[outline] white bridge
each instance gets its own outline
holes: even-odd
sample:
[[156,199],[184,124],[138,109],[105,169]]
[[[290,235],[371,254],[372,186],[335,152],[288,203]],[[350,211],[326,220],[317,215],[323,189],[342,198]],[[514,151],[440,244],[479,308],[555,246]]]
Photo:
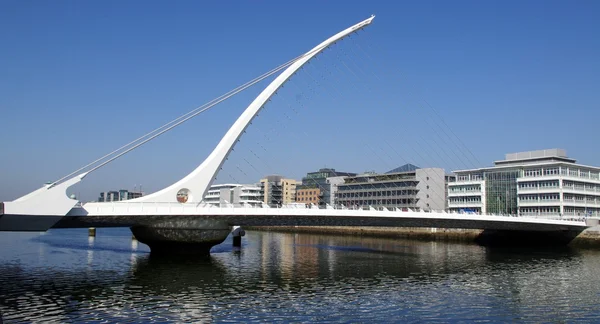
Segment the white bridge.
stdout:
[[[392,226],[458,228],[537,233],[578,233],[587,228],[585,221],[485,215],[451,214],[443,212],[421,212],[394,210],[378,210],[371,208],[363,210],[323,208],[289,208],[211,207],[201,202],[232,149],[253,119],[265,104],[294,73],[318,54],[336,42],[372,23],[373,16],[334,35],[309,51],[254,80],[214,100],[195,113],[175,121],[152,136],[141,141],[124,151],[119,152],[122,148],[67,176],[13,201],[0,203],[0,231],[45,231],[52,228],[128,226],[140,241],[149,244],[153,251],[178,249],[182,246],[205,249],[224,240],[232,226],[319,225],[352,226]],[[67,189],[82,180],[93,171],[111,161],[259,81],[283,70],[253,101],[230,128],[206,160],[188,175],[172,185],[149,195],[132,200],[106,203],[92,202],[83,204],[67,196]]]

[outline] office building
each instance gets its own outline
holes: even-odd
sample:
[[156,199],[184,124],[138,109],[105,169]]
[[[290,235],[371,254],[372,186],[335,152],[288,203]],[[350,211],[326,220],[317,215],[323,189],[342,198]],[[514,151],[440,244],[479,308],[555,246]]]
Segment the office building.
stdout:
[[257,185],[227,184],[218,184],[211,186],[203,200],[203,202],[216,206],[228,206],[232,204],[235,206],[261,206],[263,202],[261,199],[261,188]]
[[343,184],[348,176],[354,176],[357,174],[352,174],[354,175],[328,177],[326,180],[330,187],[329,198],[330,205],[335,205],[336,203],[336,194],[338,191],[338,185]]
[[448,184],[448,205],[450,211],[459,212],[475,212],[479,213],[553,217],[572,216],[600,216],[600,168],[596,167],[577,164],[575,159],[569,158],[564,149],[549,149],[545,150],[506,154],[505,159],[494,162],[494,166],[485,168],[455,171],[456,181]]
[[444,210],[446,203],[445,183],[447,178],[442,168],[421,168],[408,164],[382,174],[370,173],[345,178],[343,183],[337,184],[336,203],[347,207],[360,208],[372,207],[377,208],[422,210],[426,211],[435,210]]
[[302,178],[302,183],[296,186],[296,202],[324,206],[331,203],[333,201],[331,191],[331,184],[328,178],[333,178],[349,176],[355,176],[356,173],[341,172],[328,168],[322,168],[315,172],[309,172],[306,176]]

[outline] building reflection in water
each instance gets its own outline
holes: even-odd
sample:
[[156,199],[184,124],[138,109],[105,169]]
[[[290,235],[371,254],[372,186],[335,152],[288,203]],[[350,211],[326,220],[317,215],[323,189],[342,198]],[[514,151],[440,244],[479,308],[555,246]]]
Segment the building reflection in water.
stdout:
[[88,236],[88,244],[87,257],[87,261],[88,269],[92,270],[91,269],[91,267],[93,262],[94,246],[95,240],[95,236]]
[[132,237],[131,243],[131,247],[132,251],[137,251],[138,247],[138,243],[137,239],[133,238]]
[[[56,245],[33,241],[0,240],[12,246],[11,252],[0,253],[0,307],[7,321],[64,322],[85,322],[99,319],[118,322],[133,318],[139,321],[205,322],[209,321],[290,318],[305,311],[344,320],[346,315],[369,314],[399,318],[397,313],[410,308],[412,316],[441,316],[433,320],[450,317],[452,310],[472,309],[470,315],[480,318],[492,310],[508,316],[500,319],[510,319],[515,313],[546,314],[532,311],[556,306],[561,314],[574,313],[582,308],[600,311],[591,301],[600,289],[597,277],[600,273],[600,253],[582,253],[568,249],[547,251],[539,250],[517,252],[470,245],[339,236],[248,232],[241,252],[232,253],[230,245],[223,245],[208,259],[191,259],[187,257],[157,257],[140,250],[146,245],[135,246],[130,236],[116,240],[120,244],[131,244],[131,249],[111,245],[115,238],[91,241],[86,237],[74,237],[72,243],[64,243],[69,237],[55,235]],[[44,246],[43,265],[37,259],[40,249],[39,244]],[[544,322],[553,318],[541,317],[532,320]],[[29,247],[35,259],[27,261]]]
[[[288,233],[252,233],[248,240],[255,239],[259,247],[261,267],[261,279],[266,280],[311,280],[315,278],[372,277],[382,273],[402,277],[417,275],[426,276],[434,272],[460,270],[465,264],[457,261],[454,257],[464,255],[469,255],[469,266],[476,266],[485,263],[485,249],[479,246],[430,242],[418,242],[401,240],[361,237],[317,235],[307,235]],[[273,274],[273,269],[279,270],[277,275]]]

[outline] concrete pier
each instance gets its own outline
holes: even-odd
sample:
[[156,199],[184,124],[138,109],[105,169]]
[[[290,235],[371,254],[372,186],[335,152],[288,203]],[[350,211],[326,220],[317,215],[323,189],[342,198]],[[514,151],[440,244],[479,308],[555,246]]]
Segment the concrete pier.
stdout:
[[239,226],[234,226],[233,229],[232,233],[233,245],[235,247],[241,247],[242,237],[245,236],[245,231]]
[[131,230],[138,240],[140,242],[148,245],[151,250],[151,254],[180,254],[203,255],[209,255],[210,251],[212,247],[221,243],[226,239],[230,232],[229,229],[221,230],[211,229],[207,230],[195,229],[182,229],[162,228],[140,227],[132,227]]
[[206,256],[210,254],[210,248],[223,242],[231,232],[231,228],[226,224],[210,221],[196,221],[174,220],[155,224],[148,226],[134,226],[130,228],[135,238],[140,242],[149,246],[152,254],[162,254],[167,255],[180,254]]

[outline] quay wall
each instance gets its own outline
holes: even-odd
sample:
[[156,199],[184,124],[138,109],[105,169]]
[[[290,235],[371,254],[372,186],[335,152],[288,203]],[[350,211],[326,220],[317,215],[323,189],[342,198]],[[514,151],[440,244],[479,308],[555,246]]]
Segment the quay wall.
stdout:
[[472,241],[481,234],[482,230],[466,229],[420,228],[422,227],[365,227],[343,226],[261,226],[259,227],[243,227],[249,230],[300,233],[361,236],[370,237],[397,238],[412,239],[432,241]]
[[[261,226],[257,227],[243,227],[248,230],[300,233],[340,235],[346,235],[372,237],[412,239],[430,241],[467,242],[473,242],[484,231],[476,229],[458,229],[436,228],[408,227],[362,227],[340,226]],[[600,249],[600,226],[595,226],[587,229],[578,235],[569,245],[575,247]]]
[[577,236],[573,240],[569,245],[575,247],[584,247],[591,248],[600,249],[600,226],[597,225],[589,228],[584,231]]

